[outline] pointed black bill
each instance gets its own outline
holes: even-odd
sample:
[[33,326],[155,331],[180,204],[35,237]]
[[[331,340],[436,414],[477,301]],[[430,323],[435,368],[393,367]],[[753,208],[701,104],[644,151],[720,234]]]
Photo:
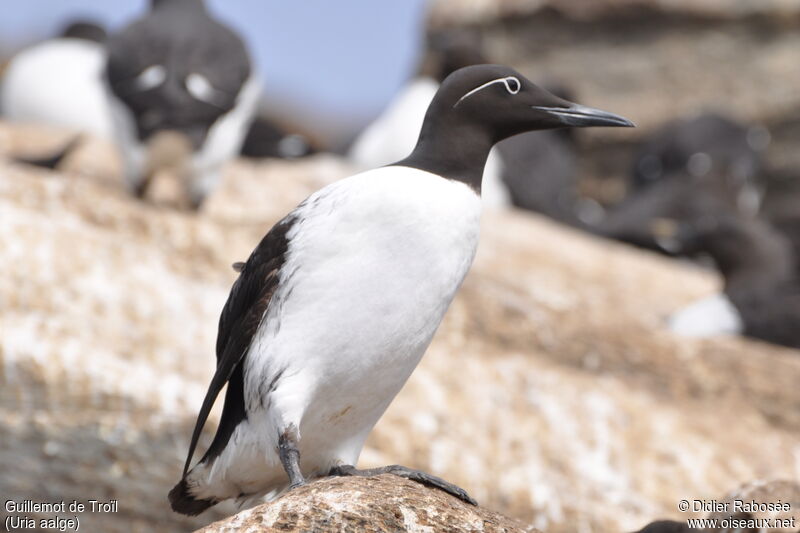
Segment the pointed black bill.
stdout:
[[558,107],[532,106],[534,109],[545,112],[558,119],[564,126],[575,127],[589,127],[594,126],[617,127],[635,127],[634,123],[624,117],[602,110],[576,104],[566,107]]

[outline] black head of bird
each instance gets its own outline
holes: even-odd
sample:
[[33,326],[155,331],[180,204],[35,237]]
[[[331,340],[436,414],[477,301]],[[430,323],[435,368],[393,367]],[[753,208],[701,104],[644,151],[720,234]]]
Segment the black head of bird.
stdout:
[[476,65],[460,69],[446,78],[432,103],[428,113],[435,112],[442,121],[448,121],[460,128],[475,128],[484,131],[495,143],[505,138],[527,131],[571,127],[607,126],[616,127],[633,127],[632,122],[616,114],[580,105],[560,98],[536,85],[512,68],[499,65]]
[[235,32],[212,17],[201,0],[153,0],[151,11],[113,35],[108,43],[108,60],[105,74],[113,95],[132,112],[139,140],[144,141],[160,131],[169,130],[181,132],[187,136],[195,149],[199,149],[205,141],[211,127],[220,117],[234,108],[240,91],[251,73],[250,61],[244,43]]
[[449,75],[441,85],[427,111],[416,147],[410,156],[396,164],[422,169],[452,179],[464,182],[476,191],[480,191],[484,164],[493,145],[511,136],[528,131],[570,127],[606,126],[631,127],[633,123],[619,115],[569,102],[554,95],[536,85],[512,68],[506,66],[486,64],[465,67]]

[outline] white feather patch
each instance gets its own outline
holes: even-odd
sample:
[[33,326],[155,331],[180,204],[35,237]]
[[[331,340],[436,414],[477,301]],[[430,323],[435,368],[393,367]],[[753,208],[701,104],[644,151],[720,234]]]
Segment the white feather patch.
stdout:
[[134,83],[137,89],[143,91],[152,89],[164,83],[166,76],[166,70],[164,66],[160,65],[151,65],[143,70],[135,79]]
[[716,294],[697,301],[671,316],[669,322],[670,329],[678,335],[694,337],[705,337],[726,334],[740,334],[743,330],[743,325],[741,317],[738,311],[728,298],[723,294]]
[[186,87],[189,93],[197,100],[209,103],[214,104],[216,100],[216,90],[207,78],[201,74],[191,73],[186,77]]

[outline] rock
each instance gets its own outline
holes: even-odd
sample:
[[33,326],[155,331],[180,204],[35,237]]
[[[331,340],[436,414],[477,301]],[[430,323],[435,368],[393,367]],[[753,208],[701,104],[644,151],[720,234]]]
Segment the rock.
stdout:
[[[423,361],[370,436],[359,466],[368,467],[397,463],[420,468],[465,488],[484,506],[551,533],[577,531],[633,531],[656,516],[672,516],[681,498],[713,498],[746,480],[795,476],[800,422],[800,352],[736,338],[697,340],[674,337],[664,325],[672,311],[718,289],[720,281],[706,272],[572,231],[530,214],[488,212],[476,262]],[[0,442],[0,494],[37,501],[119,499],[119,512],[81,514],[82,531],[171,531],[195,529],[238,511],[232,504],[222,504],[193,520],[171,512],[165,495],[179,478],[195,418],[215,365],[213,351],[219,313],[236,274],[230,264],[245,259],[266,230],[310,192],[350,171],[338,158],[322,155],[296,162],[233,163],[220,189],[197,214],[137,202],[124,191],[109,153],[104,160],[78,155],[58,173],[0,161]],[[0,139],[28,135],[48,143],[48,134],[0,125]],[[199,448],[207,447],[217,422],[213,415]],[[84,163],[108,172],[83,174]]]
[[361,531],[369,533],[395,532],[426,533],[445,531],[454,533],[465,532],[508,533],[537,532],[533,528],[494,512],[467,504],[438,490],[425,487],[417,483],[386,474],[371,478],[329,478],[316,481],[287,493],[275,501],[255,507],[201,529],[198,533],[222,533],[271,531],[333,533],[344,531]]
[[627,10],[642,12],[649,9],[674,16],[701,17],[707,20],[723,20],[757,16],[790,18],[800,12],[800,6],[790,0],[769,0],[737,2],[733,3],[726,0],[706,0],[699,2],[692,0],[661,0],[657,2],[650,0],[596,0],[589,2],[582,0],[435,0],[430,11],[430,18],[435,26],[482,23],[493,23],[500,19],[530,16],[542,11],[555,10],[579,20],[595,20],[611,14],[619,15]]

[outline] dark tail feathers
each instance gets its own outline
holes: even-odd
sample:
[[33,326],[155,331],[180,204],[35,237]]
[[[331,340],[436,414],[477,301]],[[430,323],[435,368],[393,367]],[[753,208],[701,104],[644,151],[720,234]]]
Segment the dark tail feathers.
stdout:
[[169,493],[169,499],[172,508],[175,512],[191,516],[196,516],[217,503],[219,503],[215,500],[197,499],[189,493],[189,486],[184,476],[179,483],[175,485]]
[[66,155],[73,151],[83,140],[82,135],[77,135],[68,141],[68,143],[60,149],[46,156],[40,157],[16,157],[15,161],[26,164],[50,169],[54,169],[59,165]]

